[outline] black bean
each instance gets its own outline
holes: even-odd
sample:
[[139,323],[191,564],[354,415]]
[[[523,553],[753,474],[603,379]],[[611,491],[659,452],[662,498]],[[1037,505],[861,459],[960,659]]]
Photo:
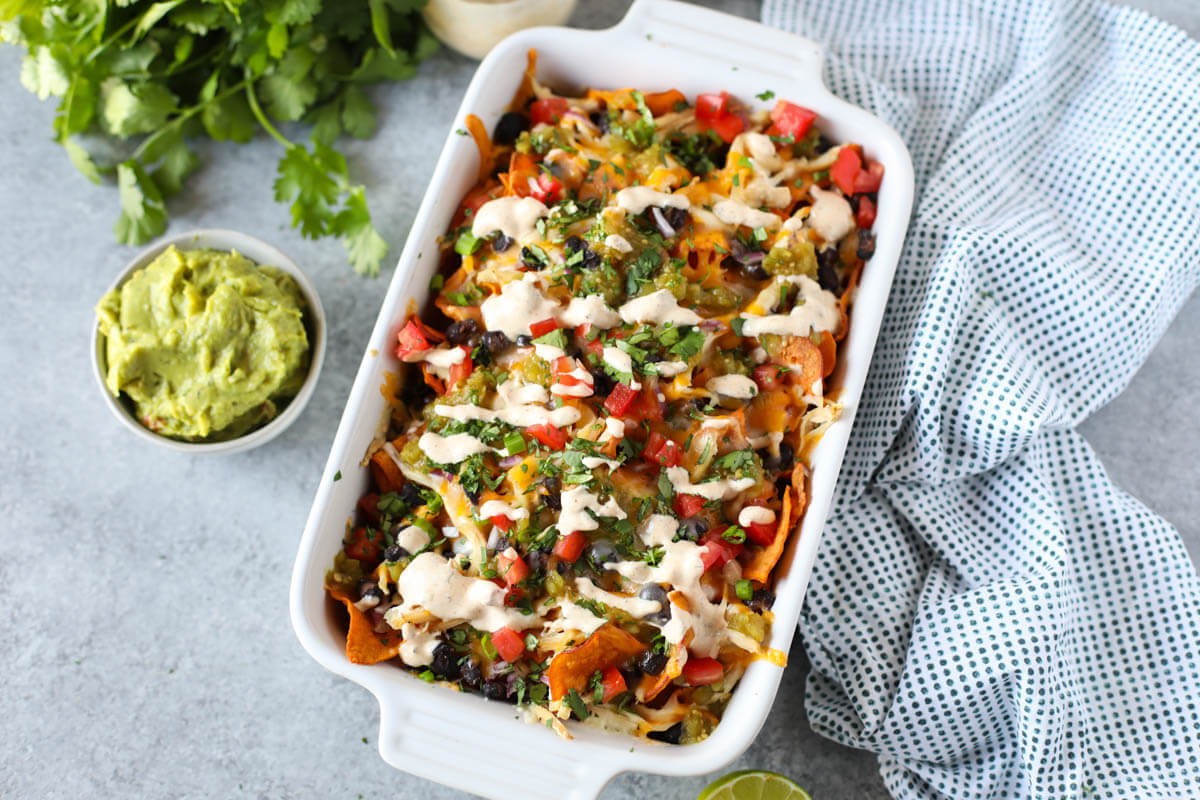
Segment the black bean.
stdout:
[[522,347],[529,347],[532,343],[532,336],[528,334],[521,334],[517,336],[516,341],[517,346]]
[[494,142],[501,144],[512,144],[522,132],[529,128],[529,121],[526,116],[518,112],[509,111],[501,116],[494,128],[492,138]]
[[405,483],[399,491],[399,498],[407,505],[411,507],[418,507],[425,504],[425,502],[418,485],[414,483]]
[[589,113],[589,120],[603,133],[608,132],[610,126],[608,114],[606,110],[599,110]]
[[669,659],[667,654],[654,652],[652,649],[648,649],[642,653],[637,662],[637,666],[643,673],[651,675],[659,675],[665,667]]
[[667,207],[662,210],[668,224],[678,232],[687,224],[689,217],[689,212],[685,209],[673,207]]
[[671,617],[670,603],[664,589],[658,583],[647,583],[638,593],[639,598],[659,602],[660,610],[643,618],[648,622],[658,625],[662,625],[668,622]]
[[761,281],[768,279],[769,275],[760,262],[746,262],[740,261],[732,256],[726,256],[722,262],[722,268],[739,273],[750,280]]
[[398,544],[394,544],[384,550],[384,560],[388,562],[396,562],[402,559],[410,556],[409,551]]
[[481,692],[486,699],[504,701],[507,699],[507,682],[506,678],[501,677],[491,679],[482,683]]
[[457,345],[466,344],[479,330],[479,324],[474,318],[467,318],[465,319],[456,321],[450,324],[446,330],[446,337],[449,342]]
[[823,153],[835,146],[835,142],[830,139],[823,133],[819,133],[817,144],[815,150],[816,153]]
[[774,603],[775,597],[774,593],[770,590],[765,588],[759,588],[754,591],[748,605],[750,609],[760,614],[770,609]]
[[605,565],[618,560],[618,555],[615,548],[611,542],[601,539],[591,544],[588,553],[589,559],[594,566],[599,569],[603,569]]
[[556,478],[549,478],[543,481],[543,501],[549,509],[557,511],[561,510],[561,486],[560,481]]
[[458,661],[458,654],[452,645],[448,642],[443,641],[436,646],[433,653],[433,659],[430,667],[435,676],[442,680],[454,680],[458,678],[460,673],[460,667]]
[[400,394],[400,399],[407,408],[423,408],[435,395],[432,389],[422,379],[417,378],[413,379],[406,379]]
[[702,535],[709,530],[708,522],[702,517],[698,516],[692,516],[681,520],[677,534],[681,539],[694,542],[699,540]]
[[615,387],[615,381],[607,373],[600,369],[590,370],[589,371],[593,379],[593,392],[596,397],[605,397],[610,394]]
[[561,560],[557,562],[557,563],[555,568],[559,575],[564,576],[572,571],[573,565],[569,562]]
[[460,666],[460,680],[467,688],[478,688],[482,680],[482,672],[480,667],[473,658],[468,657]]
[[836,247],[829,247],[818,252],[818,281],[822,289],[835,293],[840,293],[841,281],[837,268],[840,261]]
[[497,330],[489,330],[482,335],[481,342],[488,351],[493,354],[499,354],[508,348],[513,343],[503,331]]
[[681,721],[662,731],[652,731],[647,733],[647,738],[671,744],[679,745],[682,733],[682,725]]
[[377,584],[365,582],[360,592],[360,599],[373,598],[377,601],[383,600],[384,593]]
[[583,259],[580,266],[585,269],[592,269],[600,265],[602,260],[599,253],[590,249],[585,249]]
[[765,469],[770,473],[776,473],[784,470],[788,470],[794,465],[794,448],[786,442],[780,442],[778,455],[773,454],[769,448],[763,448],[757,451]]
[[521,248],[520,259],[521,263],[525,266],[535,270],[539,270],[544,269],[547,265],[545,261],[537,256],[530,247],[526,246]]
[[491,246],[494,253],[501,253],[507,251],[513,245],[514,240],[501,232],[497,232],[491,241]]
[[548,555],[547,551],[535,549],[530,551],[526,554],[524,559],[529,569],[533,572],[537,572],[544,571],[548,561]]
[[870,231],[860,231],[858,235],[858,241],[856,253],[857,257],[862,260],[868,260],[874,255],[876,244],[876,235]]
[[566,238],[563,244],[564,249],[568,254],[586,248],[586,243],[582,238],[576,235],[571,235]]

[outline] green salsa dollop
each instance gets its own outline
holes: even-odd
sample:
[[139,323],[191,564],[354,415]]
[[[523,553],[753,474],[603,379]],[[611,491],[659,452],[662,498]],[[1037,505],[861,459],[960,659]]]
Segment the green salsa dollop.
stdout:
[[123,393],[132,401],[139,421],[155,433],[186,440],[220,441],[235,438],[270,420],[301,388],[309,369],[310,347],[304,323],[306,304],[295,280],[283,270],[257,264],[235,251],[180,250],[172,246],[104,297],[96,307],[106,360],[105,384],[115,398]]

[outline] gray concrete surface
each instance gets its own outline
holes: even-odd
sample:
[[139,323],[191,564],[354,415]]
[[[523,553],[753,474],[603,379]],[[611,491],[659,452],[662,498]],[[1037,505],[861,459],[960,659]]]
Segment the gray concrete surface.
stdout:
[[[0,398],[6,428],[0,440],[2,540],[0,642],[0,797],[13,798],[90,797],[449,798],[463,795],[392,770],[374,752],[378,707],[365,691],[323,671],[299,648],[287,618],[287,585],[298,536],[386,281],[353,277],[336,242],[306,242],[287,226],[287,211],[269,199],[277,147],[264,137],[247,147],[203,146],[204,168],[171,205],[172,233],[207,225],[239,228],[275,243],[305,265],[321,293],[330,321],[328,359],[317,393],[300,421],[280,439],[258,451],[227,457],[187,458],[138,442],[110,419],[93,383],[87,349],[93,304],[132,252],[113,243],[110,230],[118,208],[114,189],[87,184],[49,138],[53,107],[27,94],[18,84],[19,53],[0,47],[0,214],[5,290],[0,296]],[[1200,548],[1200,498],[1194,454],[1200,439],[1193,398],[1200,396],[1200,363],[1193,344],[1200,336],[1200,299],[1192,299],[1128,390],[1083,427],[1118,482],[1178,526],[1194,555]],[[383,113],[373,141],[346,143],[352,173],[368,182],[371,206],[386,238],[401,244],[474,63],[443,51],[422,68],[419,79],[376,91]],[[872,757],[816,737],[803,717],[803,652],[796,646],[773,712],[758,740],[736,765],[788,773],[821,798],[885,798]],[[605,789],[607,799],[694,797],[711,776],[683,780],[628,774]],[[1200,35],[1200,8],[1191,0],[1142,0],[1138,3]],[[597,28],[617,21],[629,0],[583,2],[574,24]],[[710,3],[749,17],[759,13],[756,0]]]

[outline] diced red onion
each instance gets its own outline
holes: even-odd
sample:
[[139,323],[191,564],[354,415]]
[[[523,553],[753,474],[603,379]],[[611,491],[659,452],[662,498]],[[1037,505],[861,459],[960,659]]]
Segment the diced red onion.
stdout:
[[515,454],[501,458],[498,463],[503,468],[508,469],[513,467],[520,463],[523,460],[524,456],[520,454]]
[[723,323],[719,320],[711,319],[704,319],[697,326],[703,330],[713,331],[721,329],[723,327]]
[[668,238],[673,237],[676,233],[675,229],[669,224],[664,215],[661,208],[652,205],[651,210],[651,215],[658,229],[663,236]]

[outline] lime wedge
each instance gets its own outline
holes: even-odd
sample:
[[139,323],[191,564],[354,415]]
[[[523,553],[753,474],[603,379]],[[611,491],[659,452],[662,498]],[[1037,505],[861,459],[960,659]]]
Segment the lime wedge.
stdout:
[[809,794],[797,784],[785,776],[772,772],[756,770],[747,770],[730,773],[716,780],[701,792],[696,800],[812,800]]

